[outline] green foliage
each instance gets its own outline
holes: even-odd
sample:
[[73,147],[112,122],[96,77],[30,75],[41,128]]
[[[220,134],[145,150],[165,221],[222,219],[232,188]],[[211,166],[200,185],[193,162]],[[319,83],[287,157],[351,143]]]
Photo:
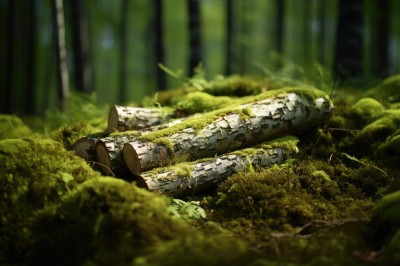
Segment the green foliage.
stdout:
[[204,219],[206,218],[206,214],[204,209],[200,206],[200,202],[198,201],[186,201],[179,199],[172,199],[172,201],[169,207],[173,215],[183,218],[188,219]]

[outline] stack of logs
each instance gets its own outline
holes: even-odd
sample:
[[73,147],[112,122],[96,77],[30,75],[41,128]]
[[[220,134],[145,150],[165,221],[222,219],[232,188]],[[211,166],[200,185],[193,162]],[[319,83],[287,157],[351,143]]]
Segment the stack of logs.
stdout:
[[249,98],[244,103],[181,119],[173,119],[173,114],[161,108],[146,108],[113,106],[109,111],[107,136],[100,137],[95,135],[82,138],[75,143],[74,150],[80,156],[89,161],[97,161],[106,175],[112,174],[122,178],[133,177],[138,185],[149,190],[176,196],[205,190],[235,173],[256,167],[264,167],[283,162],[296,150],[297,138],[288,135],[299,136],[310,129],[323,125],[333,114],[333,105],[328,96],[321,91],[312,89],[293,88],[272,91]]

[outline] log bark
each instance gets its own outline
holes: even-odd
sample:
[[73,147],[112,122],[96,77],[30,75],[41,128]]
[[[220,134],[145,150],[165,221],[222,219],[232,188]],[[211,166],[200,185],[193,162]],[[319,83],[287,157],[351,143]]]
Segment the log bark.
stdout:
[[166,108],[150,108],[130,107],[120,106],[114,105],[116,106],[111,107],[109,112],[108,119],[108,125],[107,132],[110,133],[117,131],[138,130],[157,125],[164,123],[171,118],[173,112],[169,112]]
[[[148,189],[148,190],[177,197],[183,196],[207,190],[226,179],[233,174],[251,169],[254,167],[264,168],[276,164],[282,163],[296,150],[279,147],[276,148],[259,145],[258,147],[246,149],[227,154],[214,158],[204,159],[198,162],[186,162],[177,164],[173,166],[154,169],[143,173],[136,178],[138,186]],[[293,147],[298,148],[294,145],[298,140],[293,137],[294,142]]]
[[[333,105],[326,95],[321,95],[321,92],[308,89],[293,89],[292,91],[276,90],[276,96],[241,105],[237,109],[222,110],[197,118],[189,119],[184,123],[162,130],[142,136],[137,140],[125,144],[123,148],[123,157],[130,171],[136,175],[156,167],[218,155],[226,152],[251,146],[269,139],[289,134],[300,134],[309,129],[323,124],[333,114]],[[206,125],[199,128],[196,124],[203,125],[206,120]]]
[[110,174],[110,172],[114,175],[118,176],[123,175],[129,173],[128,169],[122,157],[122,149],[124,144],[129,142],[136,141],[141,135],[159,130],[170,127],[177,124],[181,123],[186,119],[176,119],[166,123],[135,131],[128,131],[121,133],[116,134],[103,138],[101,138],[95,141],[95,147],[96,157],[101,166],[101,168],[104,174]]
[[73,148],[75,154],[84,159],[87,161],[97,161],[96,151],[95,149],[95,145],[99,137],[96,137],[86,136],[79,139],[74,143]]

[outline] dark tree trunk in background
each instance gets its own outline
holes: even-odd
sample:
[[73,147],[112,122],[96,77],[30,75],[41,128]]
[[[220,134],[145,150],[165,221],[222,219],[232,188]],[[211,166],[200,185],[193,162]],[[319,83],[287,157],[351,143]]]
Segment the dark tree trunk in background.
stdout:
[[69,90],[69,77],[67,65],[67,55],[65,37],[65,30],[64,9],[62,0],[52,0],[53,29],[54,35],[56,55],[56,59],[58,87],[57,94],[58,99],[58,103],[60,110],[65,111],[67,107],[67,98]]
[[339,5],[339,14],[337,31],[335,65],[335,73],[337,77],[343,81],[355,81],[363,76],[364,68],[364,63],[363,59],[364,53],[363,45],[364,39],[364,0],[340,0]]
[[27,54],[26,85],[25,103],[24,112],[26,114],[35,114],[35,96],[34,92],[35,88],[35,69],[34,62],[35,64],[36,42],[36,21],[35,12],[36,0],[27,1],[28,8],[27,31],[26,30],[27,38]]
[[119,101],[122,102],[126,101],[127,87],[127,57],[128,53],[127,40],[128,42],[127,33],[128,8],[128,0],[122,0],[121,5],[121,11],[120,9],[121,18],[119,27],[120,45],[120,58],[119,62],[120,64],[119,69],[120,67],[119,74],[119,89],[118,87],[119,95]]
[[15,0],[12,0],[8,2],[6,33],[5,35],[6,37],[6,43],[5,41],[6,47],[5,49],[6,53],[5,71],[4,82],[4,94],[2,98],[2,105],[0,111],[6,113],[11,113],[12,109],[11,111],[12,82],[14,63],[13,59],[14,53],[14,47],[13,43],[14,39],[14,26],[15,4]]
[[189,42],[190,46],[189,63],[189,76],[193,76],[194,70],[202,61],[202,57],[201,28],[200,0],[188,0],[188,7],[189,17],[188,19],[189,21],[188,25],[189,29]]
[[381,0],[379,1],[371,1],[369,2],[371,10],[369,14],[371,23],[370,36],[368,41],[370,46],[369,56],[371,57],[371,61],[369,63],[369,71],[372,76],[380,78],[385,78],[388,74],[388,50],[389,28],[389,0]]
[[[163,0],[153,0],[154,10],[154,29],[155,34],[154,43],[154,49],[155,53],[156,65],[159,63],[165,63],[164,60],[165,56],[164,55],[164,46],[163,39],[164,41],[163,28]],[[157,76],[158,90],[166,90],[166,79],[164,71],[161,68],[157,67]]]
[[233,45],[233,11],[234,13],[233,6],[233,0],[226,0],[226,26],[225,24],[226,32],[226,42],[225,47],[226,51],[226,55],[225,63],[226,61],[225,71],[225,75],[231,75],[233,71],[232,70]]
[[72,37],[72,44],[74,72],[74,79],[75,85],[77,90],[87,93],[91,93],[93,90],[93,83],[92,68],[90,58],[90,52],[89,41],[88,28],[87,13],[84,0],[71,0],[69,1],[71,13]]
[[276,44],[276,49],[277,53],[282,54],[283,52],[283,44],[284,24],[284,1],[282,0],[275,0],[276,12],[276,32],[275,36]]
[[326,28],[325,16],[326,0],[319,0],[318,2],[318,6],[317,15],[318,23],[317,27],[318,27],[317,46],[318,51],[317,56],[317,61],[326,67],[327,61],[325,58],[325,26]]

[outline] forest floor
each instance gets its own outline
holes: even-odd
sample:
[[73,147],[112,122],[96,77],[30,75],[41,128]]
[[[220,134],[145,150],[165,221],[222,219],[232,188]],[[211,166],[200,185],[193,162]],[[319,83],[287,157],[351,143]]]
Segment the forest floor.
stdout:
[[[304,265],[394,265],[400,262],[400,76],[392,76],[375,87],[362,90],[339,88],[327,92],[335,106],[334,114],[326,124],[299,135],[298,152],[284,163],[267,168],[250,167],[244,171],[234,174],[208,191],[177,198],[148,191],[127,180],[102,174],[96,162],[87,162],[71,151],[76,140],[84,136],[106,130],[107,107],[98,107],[88,98],[72,95],[69,113],[49,112],[46,119],[21,118],[11,115],[0,115],[0,258],[0,264],[19,265],[45,264],[71,265]],[[204,112],[224,106],[235,97],[242,97],[281,87],[259,79],[234,76],[210,82],[190,81],[186,88],[159,93],[156,98],[148,98],[137,104],[143,106],[167,106],[179,109],[184,115]],[[211,98],[198,98],[199,88]]]

